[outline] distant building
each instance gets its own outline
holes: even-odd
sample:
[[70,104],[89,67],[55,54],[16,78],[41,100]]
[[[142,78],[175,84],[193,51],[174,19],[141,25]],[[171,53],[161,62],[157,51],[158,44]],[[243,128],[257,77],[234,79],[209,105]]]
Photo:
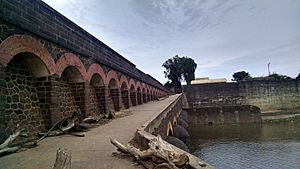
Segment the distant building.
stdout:
[[200,84],[215,83],[225,83],[227,82],[226,78],[211,79],[208,78],[210,77],[203,77],[201,78],[196,78],[196,79],[191,81],[191,84]]

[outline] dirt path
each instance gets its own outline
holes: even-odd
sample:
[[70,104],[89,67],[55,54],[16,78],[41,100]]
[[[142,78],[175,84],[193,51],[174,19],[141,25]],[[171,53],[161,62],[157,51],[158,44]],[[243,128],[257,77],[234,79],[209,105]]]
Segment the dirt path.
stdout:
[[122,158],[112,157],[112,152],[116,151],[115,147],[109,143],[110,138],[115,138],[123,143],[127,143],[134,135],[136,129],[153,117],[158,115],[161,110],[162,110],[170,103],[178,97],[178,95],[174,95],[164,100],[151,102],[138,106],[127,109],[131,115],[116,119],[107,124],[93,129],[85,133],[85,137],[77,137],[65,135],[66,136],[52,137],[48,138],[41,142],[39,146],[35,148],[5,156],[0,158],[0,169],[49,169],[53,168],[57,148],[66,148],[71,152],[72,158],[72,169],[122,169],[138,168],[132,162]]

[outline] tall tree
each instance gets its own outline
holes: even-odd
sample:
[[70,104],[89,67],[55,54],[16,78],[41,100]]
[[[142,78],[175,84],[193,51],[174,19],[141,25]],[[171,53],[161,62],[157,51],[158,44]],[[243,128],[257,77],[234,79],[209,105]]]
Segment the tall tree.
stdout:
[[183,57],[182,59],[181,57],[182,61],[183,77],[184,79],[187,83],[189,86],[191,83],[191,81],[195,79],[195,71],[197,67],[197,65],[194,61],[193,59],[187,57]]
[[191,82],[195,77],[195,75],[194,75],[197,65],[194,61],[193,59],[186,57],[179,57],[177,54],[176,56],[164,62],[162,66],[166,69],[164,72],[166,78],[170,79],[171,81],[171,85],[176,88],[180,88],[181,86],[181,81],[184,79],[189,85]]
[[236,81],[242,81],[246,79],[251,77],[249,73],[244,71],[238,71],[240,72],[235,72],[233,75],[233,79],[231,80]]

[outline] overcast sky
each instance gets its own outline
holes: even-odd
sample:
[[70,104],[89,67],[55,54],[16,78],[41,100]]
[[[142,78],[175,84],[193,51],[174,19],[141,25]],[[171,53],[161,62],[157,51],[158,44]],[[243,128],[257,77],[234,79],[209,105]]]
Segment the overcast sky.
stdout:
[[135,64],[141,70],[151,75],[162,83],[166,82],[161,65],[166,60],[176,55],[183,56],[188,56],[194,59],[197,64],[196,77],[224,78],[231,79],[234,71],[247,70],[253,76],[267,75],[267,63],[271,62],[271,71],[295,77],[300,71],[300,0],[43,0],[48,4]]

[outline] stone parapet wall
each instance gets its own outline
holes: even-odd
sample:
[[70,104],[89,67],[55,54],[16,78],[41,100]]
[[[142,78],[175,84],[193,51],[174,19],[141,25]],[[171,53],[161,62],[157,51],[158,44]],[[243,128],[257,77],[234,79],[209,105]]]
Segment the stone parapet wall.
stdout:
[[[149,148],[148,144],[150,140],[154,138],[158,135],[162,135],[162,138],[166,138],[169,132],[168,131],[170,128],[169,124],[171,124],[171,127],[175,124],[173,118],[177,119],[182,111],[182,94],[178,95],[176,99],[169,103],[160,113],[160,114],[147,122],[140,127],[135,134],[134,138],[130,141],[136,145],[139,149],[144,150]],[[163,142],[177,152],[186,154],[189,158],[189,164],[188,168],[201,169],[213,169],[214,167],[208,164],[197,157],[171,144],[165,141]],[[204,164],[206,165],[202,167],[198,164]]]

